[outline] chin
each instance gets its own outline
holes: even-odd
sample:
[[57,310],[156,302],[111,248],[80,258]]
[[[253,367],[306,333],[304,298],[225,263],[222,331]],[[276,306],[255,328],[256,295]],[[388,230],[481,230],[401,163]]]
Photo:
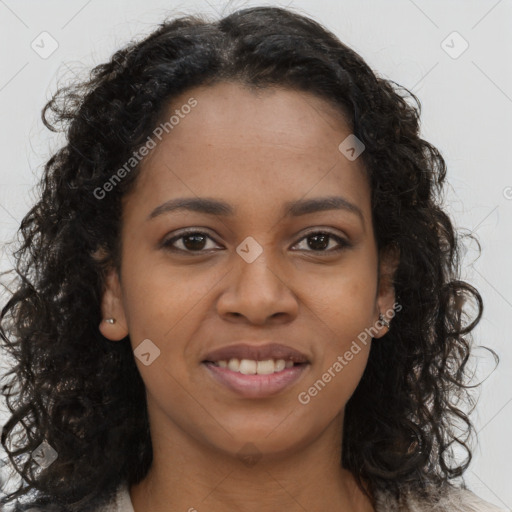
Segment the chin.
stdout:
[[216,440],[211,440],[211,444],[218,450],[241,459],[259,459],[263,457],[268,461],[296,453],[312,442],[319,436],[321,432],[308,431],[302,423],[300,429],[292,427],[288,424],[284,425],[283,418],[278,421],[263,422],[260,428],[256,428],[252,425],[247,425],[247,418],[245,424],[238,427],[230,422],[230,431],[232,436],[225,436],[221,443]]

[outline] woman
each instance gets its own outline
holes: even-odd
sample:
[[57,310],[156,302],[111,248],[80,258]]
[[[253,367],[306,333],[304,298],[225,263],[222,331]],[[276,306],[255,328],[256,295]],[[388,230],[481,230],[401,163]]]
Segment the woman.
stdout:
[[[463,372],[471,347],[469,334],[482,316],[482,301],[477,289],[459,279],[459,239],[439,200],[447,170],[439,151],[419,136],[419,108],[408,104],[392,83],[376,76],[359,56],[313,20],[281,8],[243,9],[213,23],[192,15],[166,22],[143,41],[131,44],[94,69],[89,81],[60,90],[42,111],[45,124],[54,131],[61,122],[69,142],[46,163],[40,199],[21,223],[24,244],[17,253],[19,285],[2,312],[2,340],[16,362],[3,389],[12,413],[1,438],[13,467],[26,482],[4,502],[16,502],[17,509],[159,512],[180,510],[311,511],[331,509],[359,512],[401,510],[499,510],[450,480],[463,474],[471,459],[471,449],[455,428],[455,419],[463,420],[468,436],[473,426],[464,411],[452,403],[454,395],[471,403]],[[461,324],[466,300],[477,300],[478,314],[470,325]],[[458,465],[450,451],[455,442],[468,451],[468,461]]]

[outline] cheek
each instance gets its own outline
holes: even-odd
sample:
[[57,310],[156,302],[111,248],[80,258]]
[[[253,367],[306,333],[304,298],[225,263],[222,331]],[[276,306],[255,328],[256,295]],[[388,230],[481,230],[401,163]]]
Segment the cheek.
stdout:
[[172,411],[181,410],[185,407],[190,397],[183,389],[193,389],[192,377],[199,364],[198,355],[198,347],[203,340],[199,331],[210,311],[209,295],[217,282],[222,278],[222,274],[213,269],[203,272],[193,271],[193,266],[179,269],[173,268],[168,264],[155,262],[151,265],[136,265],[136,259],[126,260],[126,272],[127,276],[125,289],[126,303],[129,314],[129,328],[132,347],[137,357],[137,346],[142,347],[141,342],[148,339],[157,347],[148,346],[158,354],[151,364],[146,366],[141,359],[135,359],[140,374],[150,395],[162,405],[167,404]]
[[339,314],[337,322],[333,327],[338,335],[332,334],[330,339],[324,339],[321,353],[313,367],[314,370],[307,382],[303,385],[297,398],[300,403],[315,410],[315,414],[324,421],[328,418],[333,419],[343,409],[357,387],[366,367],[370,350],[372,338],[365,330],[360,328],[362,321]]
[[329,277],[325,279],[312,278],[308,285],[304,287],[306,294],[301,298],[317,316],[317,322],[324,335],[329,337],[341,350],[352,338],[356,338],[362,330],[370,326],[373,320],[376,296],[376,274],[370,265],[347,265],[330,273]]
[[317,352],[318,358],[314,373],[302,389],[305,394],[301,403],[309,401],[326,415],[335,415],[346,403],[356,388],[365,370],[371,345],[371,328],[374,314],[376,287],[376,274],[369,262],[359,262],[332,276],[323,286],[310,286],[306,301],[313,314],[312,320],[317,326],[318,342],[321,348]]
[[150,337],[163,343],[167,344],[169,339],[177,340],[176,332],[186,326],[190,318],[196,316],[204,300],[214,284],[219,278],[211,272],[200,273],[192,270],[192,266],[187,268],[174,268],[162,258],[137,256],[133,253],[124,260],[125,285],[123,290],[125,297],[125,306],[128,314],[130,334],[136,339]]

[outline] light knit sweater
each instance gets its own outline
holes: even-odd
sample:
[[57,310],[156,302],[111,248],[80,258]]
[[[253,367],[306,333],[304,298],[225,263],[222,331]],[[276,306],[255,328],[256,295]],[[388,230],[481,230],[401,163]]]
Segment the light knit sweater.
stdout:
[[[375,496],[376,502],[376,512],[510,512],[503,508],[497,507],[479,497],[471,491],[467,489],[455,488],[449,488],[448,490],[440,491],[434,496],[426,501],[419,499],[412,494],[405,494],[399,503],[390,493],[380,492]],[[96,512],[134,512],[134,510],[129,493],[128,485],[124,482],[118,488],[114,501],[108,506],[97,510]]]

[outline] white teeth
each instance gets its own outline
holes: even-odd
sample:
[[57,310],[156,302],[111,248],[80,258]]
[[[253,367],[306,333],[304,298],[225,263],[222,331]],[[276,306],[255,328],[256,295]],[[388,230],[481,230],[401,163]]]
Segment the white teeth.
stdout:
[[280,359],[275,362],[275,371],[281,371],[285,369],[285,360],[281,359]]
[[275,366],[274,362],[271,358],[270,360],[258,361],[257,364],[257,373],[261,375],[272,374],[275,370]]
[[238,371],[243,374],[248,375],[252,375],[256,374],[257,366],[257,362],[253,360],[243,359],[240,362],[239,369]]
[[231,358],[228,363],[228,368],[232,371],[234,371],[239,372],[240,362],[238,359],[234,358]]
[[236,358],[233,358],[229,360],[220,360],[215,363],[217,366],[247,375],[266,375],[281,371],[286,368],[290,368],[294,365],[293,361],[286,361],[283,359],[274,360],[272,359],[260,361],[245,359],[240,360]]

